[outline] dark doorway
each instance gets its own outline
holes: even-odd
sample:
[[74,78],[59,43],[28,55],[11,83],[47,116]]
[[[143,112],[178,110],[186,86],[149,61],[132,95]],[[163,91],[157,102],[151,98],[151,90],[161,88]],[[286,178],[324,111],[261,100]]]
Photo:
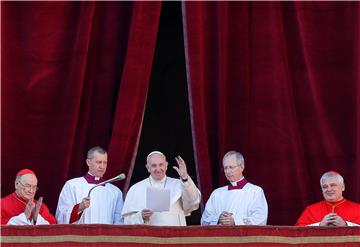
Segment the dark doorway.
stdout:
[[[147,170],[145,169],[146,157],[151,151],[157,150],[163,152],[166,156],[169,164],[167,176],[178,178],[178,175],[172,166],[176,165],[175,156],[180,155],[186,162],[189,174],[196,184],[196,175],[193,150],[190,118],[186,75],[183,30],[182,21],[181,2],[163,2],[162,7],[156,48],[153,65],[146,107],[138,151],[134,169],[131,181],[131,185],[149,176]],[[193,212],[191,217],[187,217],[187,221],[188,225],[200,224],[200,210]]]

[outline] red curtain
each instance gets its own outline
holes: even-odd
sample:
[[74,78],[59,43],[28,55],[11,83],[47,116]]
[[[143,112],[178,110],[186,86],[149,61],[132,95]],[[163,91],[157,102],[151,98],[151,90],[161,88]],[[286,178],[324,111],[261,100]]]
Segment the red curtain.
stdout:
[[195,156],[198,172],[198,178],[205,202],[213,189],[224,184],[226,180],[221,170],[224,152],[234,149],[243,153],[245,158],[245,175],[248,181],[261,186],[264,190],[269,204],[269,224],[293,224],[305,206],[322,198],[319,183],[320,175],[329,170],[337,170],[345,177],[346,187],[345,198],[360,201],[360,124],[360,75],[360,19],[360,6],[358,2],[183,2],[184,34],[187,65],[189,96],[191,111]]
[[122,171],[129,174],[134,160],[146,99],[161,7],[161,3],[133,2],[1,2],[2,56],[2,175],[2,194],[6,195],[14,190],[13,180],[17,171],[25,167],[32,169],[37,173],[40,187],[39,196],[45,196],[45,201],[51,209],[55,209],[60,190],[66,180],[84,173],[87,169],[85,162],[87,149],[97,144],[111,150],[107,174],[110,178]]

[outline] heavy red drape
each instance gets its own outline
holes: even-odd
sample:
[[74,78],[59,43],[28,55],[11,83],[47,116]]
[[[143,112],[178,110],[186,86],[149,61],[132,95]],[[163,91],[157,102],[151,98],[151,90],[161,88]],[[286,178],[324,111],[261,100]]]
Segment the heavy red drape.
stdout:
[[[224,153],[232,148],[244,153],[246,164],[245,174],[248,180],[263,187],[269,203],[269,224],[293,224],[307,204],[321,199],[319,176],[327,170],[338,170],[346,179],[346,198],[360,202],[360,182],[357,178],[360,173],[360,109],[360,61],[359,2],[183,2],[184,31],[194,147],[200,185],[205,202],[213,189],[225,183],[221,168],[221,160]],[[54,212],[60,190],[66,180],[84,173],[87,169],[84,162],[86,150],[93,145],[100,145],[109,149],[109,164],[107,176],[111,177],[122,171],[129,176],[124,188],[125,192],[132,173],[144,110],[160,14],[161,2],[1,2],[1,69],[2,165],[1,182],[3,195],[12,192],[14,176],[19,169],[26,167],[35,170],[40,180],[38,196],[45,196],[45,201]]]
[[226,151],[233,149],[243,152],[245,159],[245,175],[249,181],[261,186],[264,190],[269,204],[269,224],[293,224],[306,205],[321,199],[319,180],[321,174],[329,170],[336,170],[345,176],[346,188],[345,196],[349,199],[360,201],[360,123],[360,59],[360,33],[360,4],[356,2],[183,2],[184,31],[190,103],[195,154],[201,190],[205,201],[213,189],[225,183],[221,168],[222,157]]
[[87,149],[97,144],[111,150],[108,170],[106,175],[110,177],[116,175],[121,171],[130,172],[136,150],[146,99],[161,7],[161,3],[131,2],[1,2],[2,24],[2,144],[2,192],[4,196],[14,190],[13,180],[17,171],[25,167],[32,169],[38,174],[40,189],[38,196],[44,196],[45,201],[54,211],[61,188],[66,180],[84,173],[87,169],[85,163]]

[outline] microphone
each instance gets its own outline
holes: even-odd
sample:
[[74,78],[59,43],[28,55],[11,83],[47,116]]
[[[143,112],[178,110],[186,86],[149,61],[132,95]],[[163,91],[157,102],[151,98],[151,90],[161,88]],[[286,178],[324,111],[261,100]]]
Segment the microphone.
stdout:
[[97,187],[108,183],[112,183],[113,182],[122,180],[126,178],[125,174],[123,173],[122,173],[117,176],[108,180],[102,182],[96,185],[90,189],[88,193],[88,197],[90,197],[90,194],[93,189]]

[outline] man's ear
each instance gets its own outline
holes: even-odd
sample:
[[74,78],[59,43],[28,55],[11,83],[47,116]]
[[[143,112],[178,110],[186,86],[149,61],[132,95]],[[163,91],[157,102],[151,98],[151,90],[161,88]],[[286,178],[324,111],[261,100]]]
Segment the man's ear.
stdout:
[[241,164],[240,166],[242,170],[243,172],[245,168],[244,164]]
[[90,159],[86,159],[86,162],[87,166],[90,166]]

